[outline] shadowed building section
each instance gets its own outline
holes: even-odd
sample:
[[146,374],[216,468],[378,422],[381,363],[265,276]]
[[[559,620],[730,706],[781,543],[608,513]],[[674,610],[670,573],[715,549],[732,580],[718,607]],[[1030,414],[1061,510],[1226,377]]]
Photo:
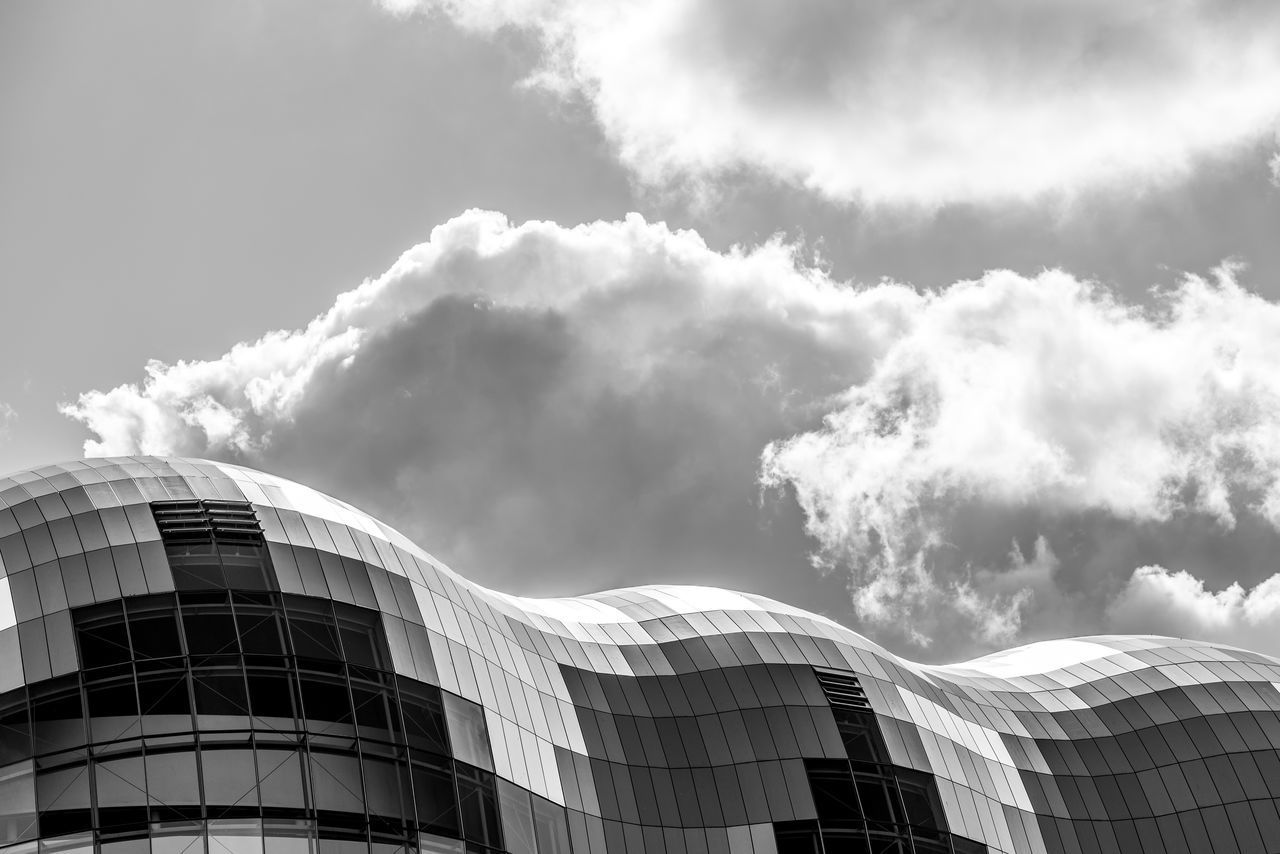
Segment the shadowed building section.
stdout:
[[1166,638],[1113,636],[1040,643],[955,666],[917,666],[822,617],[753,595],[699,587],[644,587],[568,599],[533,600],[490,591],[464,580],[389,527],[341,502],[274,476],[199,459],[102,458],[51,466],[0,480],[0,845],[5,854],[301,854],[677,852],[971,854],[978,852],[1280,852],[1280,661],[1243,650]]

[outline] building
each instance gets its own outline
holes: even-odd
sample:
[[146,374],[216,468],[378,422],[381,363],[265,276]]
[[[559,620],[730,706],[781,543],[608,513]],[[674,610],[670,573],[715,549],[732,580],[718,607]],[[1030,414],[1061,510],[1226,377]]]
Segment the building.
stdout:
[[366,854],[425,852],[752,852],[916,852],[1280,852],[1280,660],[1242,650],[1161,637],[1100,637],[1038,644],[955,666],[924,666],[905,661],[832,621],[760,597],[698,587],[646,587],[557,600],[521,599],[468,583],[381,522],[306,487],[242,468],[194,459],[87,459],[0,479],[0,848],[3,854]]

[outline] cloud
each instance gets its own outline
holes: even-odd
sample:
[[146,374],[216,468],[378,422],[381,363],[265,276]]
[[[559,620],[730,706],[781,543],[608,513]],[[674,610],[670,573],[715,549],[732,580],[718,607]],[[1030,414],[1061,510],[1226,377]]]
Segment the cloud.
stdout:
[[12,425],[18,419],[18,412],[9,404],[0,400],[0,440],[5,440],[9,438]]
[[[1053,270],[1032,278],[1000,271],[925,296],[909,329],[879,357],[868,379],[849,388],[821,427],[772,444],[763,452],[763,482],[792,489],[828,562],[852,567],[855,606],[864,617],[878,620],[946,612],[950,599],[987,603],[981,621],[990,637],[1012,636],[1020,627],[1021,614],[1042,594],[1058,606],[1064,591],[1095,604],[1133,563],[1110,567],[1096,586],[1082,582],[1082,575],[1115,526],[1165,537],[1168,528],[1199,524],[1202,538],[1227,535],[1244,519],[1280,527],[1280,325],[1280,307],[1242,289],[1230,268],[1209,279],[1190,275],[1146,310],[1119,302],[1106,288]],[[1038,535],[1030,560],[993,553],[990,545]],[[1071,544],[1068,566],[1052,550],[1056,543]],[[1096,535],[1092,549],[1078,543]]]
[[144,381],[81,395],[64,410],[91,430],[86,454],[141,452],[211,455],[243,461],[313,483],[390,520],[471,578],[508,589],[566,593],[626,584],[691,578],[785,596],[803,575],[813,605],[820,603],[805,557],[808,547],[798,509],[779,500],[761,506],[756,474],[759,451],[768,441],[817,424],[824,400],[858,380],[876,354],[907,325],[919,297],[905,286],[860,290],[839,285],[797,262],[794,248],[775,241],[749,250],[714,252],[695,234],[632,218],[568,228],[540,221],[514,225],[498,214],[472,210],[437,228],[382,275],[350,291],[302,329],[271,332],[211,360],[147,365]]
[[848,620],[883,640],[957,656],[1032,635],[1106,629],[1106,607],[1136,566],[1174,561],[1215,584],[1256,573],[1280,544],[1280,309],[1244,289],[1231,269],[1185,280],[1144,309],[1121,302],[1104,287],[1055,270],[1029,277],[1002,270],[929,293],[891,282],[862,286],[834,281],[782,241],[720,253],[695,234],[633,217],[569,228],[546,222],[509,223],[501,214],[471,210],[440,226],[381,275],[350,291],[303,328],[271,332],[211,360],[148,365],[142,382],[86,392],[63,409],[90,430],[85,453],[178,453],[228,458],[304,480],[380,515],[481,583],[529,593],[569,593],[628,584],[693,580],[765,593]]
[[1210,640],[1280,655],[1280,574],[1273,575],[1247,590],[1236,582],[1215,593],[1206,589],[1203,581],[1184,571],[1172,572],[1160,566],[1145,566],[1134,571],[1126,587],[1107,611],[1118,631],[1150,633]]
[[1270,157],[1269,164],[1270,179],[1272,185],[1280,189],[1280,150]]
[[1127,190],[1185,176],[1202,158],[1226,155],[1261,141],[1280,116],[1280,8],[1269,2],[1051,0],[1032,4],[1008,0],[984,3],[890,2],[670,0],[644,4],[614,0],[382,0],[385,7],[404,14],[416,9],[442,12],[468,31],[489,35],[511,28],[531,34],[542,45],[542,60],[529,85],[585,98],[621,160],[643,183],[667,187],[719,181],[747,170],[814,191],[833,201],[933,207],[956,202],[997,202],[1108,187]]

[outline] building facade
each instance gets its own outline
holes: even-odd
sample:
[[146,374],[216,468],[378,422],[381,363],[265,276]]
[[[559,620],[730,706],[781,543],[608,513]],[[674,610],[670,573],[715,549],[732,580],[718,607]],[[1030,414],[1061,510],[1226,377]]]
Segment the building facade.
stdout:
[[481,588],[461,578],[388,526],[308,487],[238,467],[196,459],[86,459],[0,479],[0,854],[322,854],[685,852],[692,854],[1087,852],[1280,853],[1280,660],[1248,651],[1169,638],[1111,636],[1042,643],[958,665],[923,666],[898,658],[845,627],[762,597],[698,587],[645,587],[556,600],[524,599]]

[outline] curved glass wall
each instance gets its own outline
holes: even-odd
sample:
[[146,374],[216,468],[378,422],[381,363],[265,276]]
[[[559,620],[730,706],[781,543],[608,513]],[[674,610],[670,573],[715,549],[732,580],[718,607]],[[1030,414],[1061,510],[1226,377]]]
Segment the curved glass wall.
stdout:
[[[219,852],[281,852],[460,851],[491,851],[568,852],[564,809],[509,783],[498,789],[480,707],[433,686],[393,674],[377,611],[290,594],[212,589],[141,597],[75,609],[72,614],[83,671],[0,695],[0,842],[40,839],[40,850],[86,850],[96,842],[103,852]],[[504,813],[514,829],[510,846],[504,839]]]

